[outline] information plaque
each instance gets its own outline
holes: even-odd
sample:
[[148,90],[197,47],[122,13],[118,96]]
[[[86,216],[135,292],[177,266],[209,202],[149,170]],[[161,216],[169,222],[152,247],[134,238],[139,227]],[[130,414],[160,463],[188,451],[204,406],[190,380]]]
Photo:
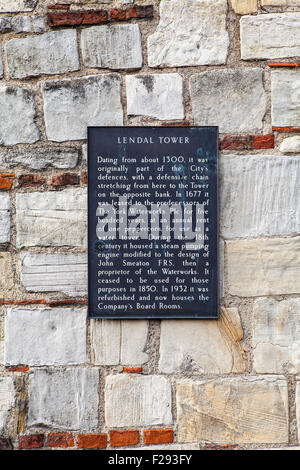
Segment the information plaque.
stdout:
[[89,316],[101,318],[218,318],[218,208],[217,183],[218,127],[88,127],[88,248]]

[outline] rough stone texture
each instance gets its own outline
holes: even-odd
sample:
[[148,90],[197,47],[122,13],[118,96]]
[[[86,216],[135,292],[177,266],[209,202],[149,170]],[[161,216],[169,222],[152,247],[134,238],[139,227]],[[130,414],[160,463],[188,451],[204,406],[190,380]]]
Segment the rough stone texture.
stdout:
[[233,8],[235,12],[242,15],[243,14],[251,13],[257,11],[258,7],[258,3],[257,0],[231,0],[231,3]]
[[25,12],[32,11],[35,7],[37,3],[38,0],[0,0],[0,13],[15,12]]
[[114,126],[123,125],[123,111],[121,103],[121,77],[117,74],[104,74],[97,76],[90,76],[83,78],[48,81],[43,84],[42,89],[44,100],[44,107],[46,130],[47,136],[49,140],[59,141],[87,139],[87,126]]
[[280,152],[285,153],[300,153],[300,136],[292,136],[294,137],[290,137],[283,140],[280,146]]
[[21,280],[26,290],[34,292],[61,292],[74,297],[87,295],[87,254],[60,253],[55,254],[32,254],[28,253],[21,255]]
[[[126,450],[136,450],[134,451],[147,450],[153,451],[162,450],[168,451],[185,450],[201,450],[200,445],[196,444],[158,444],[158,445],[134,447],[126,447]],[[118,448],[113,449],[118,451]]]
[[209,0],[162,0],[160,4],[160,19],[156,32],[148,37],[148,62],[150,67],[174,66],[214,65],[225,64],[227,56],[229,41],[228,33],[226,29],[227,0],[216,0],[213,2]]
[[55,74],[78,70],[80,67],[77,46],[77,34],[76,30],[68,29],[70,30],[63,30],[50,32],[40,35],[35,35],[20,39],[12,39],[6,43],[6,51],[8,70],[10,78],[22,78],[30,76],[37,76],[41,74]]
[[71,148],[68,149],[64,148],[63,149],[50,147],[35,147],[30,149],[16,150],[8,149],[0,158],[0,165],[10,168],[13,168],[17,166],[38,170],[42,170],[51,167],[60,169],[75,168],[78,162],[78,150]]
[[33,26],[33,31],[37,33],[46,32],[47,30],[44,17],[42,16],[34,15],[32,16]]
[[19,16],[15,17],[9,16],[3,16],[5,17],[0,17],[0,34],[8,33],[12,32],[17,33],[27,32],[31,32],[32,27],[31,26],[30,16]]
[[220,213],[221,217],[220,226],[221,233],[225,238],[242,237],[249,237],[291,234],[296,234],[300,232],[299,200],[300,196],[300,158],[292,156],[287,157],[268,155],[245,156],[241,155],[225,155],[220,161],[220,172],[221,178],[220,185],[221,191]]
[[152,74],[146,75],[126,76],[127,104],[127,111],[128,115],[135,115],[146,116],[163,120],[184,119],[183,92],[183,82],[182,77],[178,74]]
[[8,377],[0,377],[0,432],[2,433],[7,421],[8,415],[9,410],[14,406],[14,387],[12,378]]
[[280,376],[244,376],[233,378],[221,378],[213,380],[196,382],[184,381],[178,383],[177,388],[178,442],[197,442],[201,441],[219,443],[288,443],[288,398],[286,381]]
[[13,289],[14,285],[13,273],[12,268],[12,263],[11,254],[8,252],[2,252],[4,251],[0,252],[0,299],[2,299],[10,295]]
[[87,205],[87,199],[86,190],[79,188],[77,189],[68,189],[58,192],[44,192],[18,193],[16,197],[16,217],[17,239],[17,247],[32,246],[73,246],[86,247]]
[[87,167],[87,144],[83,144],[82,147],[82,165],[83,167]]
[[1,111],[0,118],[0,145],[12,145],[20,143],[35,143],[39,138],[39,133],[34,121],[35,114],[34,101],[34,94],[30,89],[25,88],[2,86],[0,88],[0,107]]
[[50,428],[54,428],[70,430],[94,430],[98,424],[98,401],[99,373],[97,369],[79,368],[71,368],[67,369],[42,369],[36,370],[29,376],[29,399],[28,426],[45,426]]
[[245,297],[269,295],[291,294],[300,293],[300,278],[299,274],[300,258],[300,237],[293,238],[279,238],[226,241],[227,277],[227,286],[229,294]]
[[0,48],[0,79],[3,78],[3,62],[2,55],[2,51]]
[[288,299],[280,301],[270,298],[262,298],[255,301],[253,311],[253,336],[254,358],[254,370],[259,373],[270,373],[281,374],[287,372],[290,374],[300,373],[300,358],[299,354],[300,346],[300,299]]
[[[299,437],[300,435],[300,382],[298,379],[296,389],[296,403],[297,421],[298,435]],[[298,443],[300,440],[300,439],[298,436]],[[300,450],[300,447],[298,447],[298,450]]]
[[296,6],[300,5],[300,0],[261,0],[261,5],[264,6]]
[[0,194],[0,243],[8,243],[10,240],[10,198],[8,194]]
[[144,363],[148,360],[148,354],[144,352],[146,346],[148,331],[148,321],[144,320],[137,321],[133,320],[125,320],[121,321],[113,320],[102,320],[96,319],[91,321],[91,334],[93,362],[98,365],[140,365]]
[[256,68],[242,68],[238,69],[228,69],[208,71],[193,75],[190,80],[190,89],[195,125],[218,125],[220,133],[230,133],[253,132],[261,130],[263,125],[262,121],[266,111],[266,95],[263,85],[263,73],[262,69]]
[[6,313],[5,330],[5,365],[15,365],[22,364],[39,366],[42,365],[64,365],[79,364],[85,362],[86,358],[86,309],[62,309],[58,308],[46,309],[8,308]]
[[236,308],[221,308],[221,313],[220,320],[182,320],[179,322],[175,320],[162,320],[161,325],[160,354],[159,369],[161,373],[176,373],[184,371],[196,371],[202,373],[212,373],[216,374],[238,372],[246,371],[247,363],[244,352],[240,342],[243,338],[243,332],[238,312]]
[[81,45],[84,65],[88,67],[94,67],[114,69],[134,69],[141,68],[143,63],[141,40],[139,25],[135,24],[129,24],[123,25],[112,25],[96,26],[84,29],[81,34]]
[[106,377],[105,394],[105,422],[108,427],[143,426],[170,424],[172,423],[172,414],[171,409],[172,403],[171,386],[168,380],[164,377],[151,375],[145,376],[137,376],[126,374],[122,375],[113,375]]
[[294,127],[300,126],[300,110],[298,104],[300,100],[300,70],[274,70],[271,74],[271,87],[272,109],[272,124],[276,127],[283,127],[287,126]]

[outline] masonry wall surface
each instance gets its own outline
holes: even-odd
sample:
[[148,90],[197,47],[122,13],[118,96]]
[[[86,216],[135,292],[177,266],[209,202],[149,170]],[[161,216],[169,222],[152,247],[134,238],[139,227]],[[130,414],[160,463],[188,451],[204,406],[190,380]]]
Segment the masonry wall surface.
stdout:
[[[75,449],[147,448],[160,449],[212,449],[297,448],[300,444],[300,210],[300,1],[188,0],[102,0],[0,0],[0,449],[56,448]],[[218,125],[220,130],[220,320],[87,320],[87,182],[86,129],[87,125],[162,126]]]

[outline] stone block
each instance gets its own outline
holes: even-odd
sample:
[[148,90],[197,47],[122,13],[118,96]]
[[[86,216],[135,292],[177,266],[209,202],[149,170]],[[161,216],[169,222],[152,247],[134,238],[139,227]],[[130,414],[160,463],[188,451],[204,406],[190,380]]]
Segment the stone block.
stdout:
[[0,254],[0,299],[7,298],[11,294],[14,287],[14,283],[12,267],[12,263],[11,254],[8,252],[1,251]]
[[178,74],[152,74],[148,75],[126,75],[127,104],[127,111],[128,115],[146,116],[162,120],[184,119],[183,90],[183,82],[182,77]]
[[38,0],[0,0],[0,13],[5,13],[10,12],[14,13],[17,12],[27,12],[32,11],[35,7],[37,3]]
[[2,51],[0,48],[0,79],[3,78],[3,72],[4,74],[3,66]]
[[115,69],[137,69],[142,67],[143,62],[140,30],[138,24],[120,24],[116,25],[111,25],[95,26],[81,30],[81,46],[83,58],[83,62],[86,67],[91,67]]
[[10,199],[9,195],[4,193],[5,194],[0,194],[0,242],[1,244],[5,243],[9,243],[10,239]]
[[42,91],[44,99],[44,110],[47,138],[54,141],[79,140],[87,138],[87,126],[119,126],[123,125],[123,111],[121,101],[121,77],[117,74],[103,74],[101,75],[84,77],[84,78],[71,79],[48,81],[42,85]]
[[14,33],[31,32],[32,27],[31,26],[30,16],[3,16],[1,17],[0,18],[0,34],[9,33],[13,32]]
[[272,125],[275,127],[300,127],[300,110],[298,104],[300,101],[300,70],[295,69],[293,70],[275,70],[271,72],[271,90],[272,112]]
[[98,370],[91,368],[70,368],[66,369],[36,369],[29,377],[28,427],[42,426],[54,429],[77,430],[92,430],[96,429],[98,425],[99,383],[99,374]]
[[258,8],[258,4],[257,0],[231,0],[232,7],[236,13],[243,15],[249,13],[256,12]]
[[140,426],[167,425],[172,423],[172,414],[171,410],[172,404],[171,386],[169,382],[165,377],[159,376],[139,376],[123,374],[106,376],[105,395],[105,420],[107,427],[116,428],[131,426]]
[[12,168],[19,166],[24,168],[28,168],[36,170],[43,170],[47,168],[56,168],[60,169],[75,168],[78,162],[78,150],[73,148],[57,148],[48,146],[50,147],[35,147],[30,149],[16,150],[10,149],[4,152],[0,159],[0,165],[5,167]]
[[230,444],[281,443],[288,444],[288,393],[286,381],[283,376],[243,376],[212,379],[207,381],[192,382],[187,380],[177,383],[178,443],[189,443],[203,441],[208,442]]
[[12,377],[0,377],[0,432],[2,432],[5,427],[7,420],[9,411],[14,405],[15,399],[15,395],[13,381]]
[[195,0],[192,2],[189,0],[162,0],[160,4],[160,20],[156,30],[153,34],[148,37],[148,62],[150,67],[166,67],[209,65],[218,65],[226,63],[229,44],[229,37],[226,28],[227,0],[216,0],[212,2],[209,0]]
[[285,153],[299,153],[300,155],[300,136],[294,136],[292,137],[291,137],[284,139],[280,145],[280,152]]
[[16,197],[16,218],[17,240],[17,247],[34,246],[71,246],[86,247],[87,215],[87,197],[85,189],[78,188],[61,191],[18,193]]
[[218,125],[220,133],[232,133],[255,132],[260,131],[263,126],[263,119],[266,112],[267,99],[263,84],[263,72],[261,68],[250,68],[231,69],[227,69],[208,71],[193,75],[190,80],[190,88],[192,105],[195,125],[212,126]]
[[299,6],[300,4],[300,0],[261,0],[261,5],[264,6]]
[[7,308],[5,324],[5,365],[16,365],[21,364],[38,366],[45,365],[63,365],[80,364],[86,361],[86,309],[81,309],[45,308],[41,309]]

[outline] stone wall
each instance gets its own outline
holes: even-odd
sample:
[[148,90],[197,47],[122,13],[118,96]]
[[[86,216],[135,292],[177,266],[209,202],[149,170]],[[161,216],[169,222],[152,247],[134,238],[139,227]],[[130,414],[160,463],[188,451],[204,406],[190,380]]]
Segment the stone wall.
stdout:
[[[300,444],[300,238],[299,233],[300,105],[300,0],[164,0],[158,1],[102,0],[0,0],[0,399],[0,448],[19,448],[169,448],[184,449],[294,447]],[[218,125],[220,130],[220,320],[123,320],[87,320],[86,195],[86,125]]]

